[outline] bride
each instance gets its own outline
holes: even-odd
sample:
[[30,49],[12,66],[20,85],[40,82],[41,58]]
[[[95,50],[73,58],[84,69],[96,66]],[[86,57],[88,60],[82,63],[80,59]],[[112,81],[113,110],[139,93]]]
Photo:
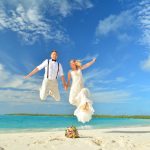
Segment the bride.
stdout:
[[68,72],[68,77],[67,88],[68,86],[69,88],[71,79],[72,79],[72,82],[70,90],[69,99],[70,104],[75,105],[77,108],[74,113],[75,116],[77,116],[79,122],[80,121],[84,123],[87,122],[91,119],[93,112],[94,114],[94,109],[93,109],[91,100],[89,100],[89,92],[87,88],[84,88],[82,73],[82,69],[83,70],[91,66],[96,60],[96,58],[93,59],[93,60],[84,65],[81,65],[80,61],[76,60],[71,60],[70,63],[71,71]]

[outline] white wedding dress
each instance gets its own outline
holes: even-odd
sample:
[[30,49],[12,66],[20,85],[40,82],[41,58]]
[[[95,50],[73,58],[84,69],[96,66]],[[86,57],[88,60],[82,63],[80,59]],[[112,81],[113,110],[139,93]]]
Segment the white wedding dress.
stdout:
[[[69,100],[70,104],[77,106],[76,111],[75,109],[74,114],[77,118],[78,120],[79,121],[83,123],[87,122],[91,120],[92,116],[94,113],[94,109],[93,109],[91,100],[88,98],[90,94],[89,93],[88,89],[86,88],[84,88],[83,82],[82,73],[80,69],[76,70],[78,71],[71,71],[72,83],[70,91]],[[81,106],[83,106],[87,103],[88,105],[88,110],[84,111],[85,110],[81,109]]]
[[77,106],[80,104],[80,100],[78,99],[77,98],[77,97],[81,90],[84,86],[83,83],[82,74],[81,70],[76,70],[78,71],[70,71],[72,79],[72,82],[70,90],[69,100],[70,104]]

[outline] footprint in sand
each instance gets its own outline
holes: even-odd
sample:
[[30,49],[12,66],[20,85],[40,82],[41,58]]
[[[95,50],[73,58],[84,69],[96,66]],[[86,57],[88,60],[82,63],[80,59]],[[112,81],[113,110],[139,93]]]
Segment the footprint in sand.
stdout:
[[112,143],[115,143],[117,141],[113,140],[112,139]]
[[103,150],[102,147],[102,140],[98,139],[92,139],[91,141],[99,147],[99,149],[97,150]]
[[64,139],[56,138],[53,138],[49,139],[49,141],[64,141]]
[[92,142],[98,146],[101,146],[102,142],[101,140],[97,139],[93,139]]
[[44,141],[36,141],[34,142],[32,143],[34,144],[44,144]]

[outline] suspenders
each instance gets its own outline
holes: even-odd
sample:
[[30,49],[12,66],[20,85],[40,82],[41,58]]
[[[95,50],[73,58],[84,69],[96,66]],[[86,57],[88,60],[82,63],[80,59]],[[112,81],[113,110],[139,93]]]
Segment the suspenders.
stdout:
[[[49,60],[48,58],[48,62],[47,73],[47,79],[49,76]],[[58,62],[58,66],[56,78],[57,79],[59,71],[59,64]]]
[[59,69],[59,62],[58,64],[58,68],[56,78],[57,80]]
[[49,76],[49,60],[48,58],[48,62],[47,73],[47,80]]

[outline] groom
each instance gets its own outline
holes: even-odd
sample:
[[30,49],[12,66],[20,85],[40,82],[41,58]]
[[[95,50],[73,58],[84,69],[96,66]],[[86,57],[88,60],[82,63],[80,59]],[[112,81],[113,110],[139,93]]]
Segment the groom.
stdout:
[[58,87],[58,83],[57,79],[59,75],[61,78],[64,89],[66,90],[66,82],[64,76],[62,65],[59,63],[57,61],[58,54],[56,50],[53,50],[50,55],[51,59],[47,59],[45,60],[38,66],[26,76],[25,77],[25,78],[29,78],[30,77],[42,69],[45,68],[45,72],[43,81],[42,85],[40,89],[40,98],[41,100],[45,100],[49,94],[51,96],[57,101],[60,101],[60,95]]

